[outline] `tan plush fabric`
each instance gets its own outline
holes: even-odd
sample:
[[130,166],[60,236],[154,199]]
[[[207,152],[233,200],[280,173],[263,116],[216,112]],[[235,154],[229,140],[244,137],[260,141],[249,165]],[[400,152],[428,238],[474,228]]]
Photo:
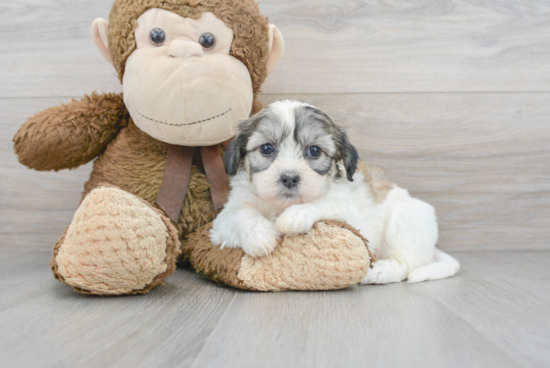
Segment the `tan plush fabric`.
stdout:
[[65,282],[75,288],[98,294],[109,295],[126,294],[145,289],[153,283],[159,274],[164,274],[168,270],[167,249],[172,263],[177,255],[169,246],[174,244],[175,231],[168,228],[160,213],[143,201],[134,196],[119,189],[110,187],[101,187],[96,189],[87,196],[75,214],[73,221],[57,251],[57,257],[55,257],[56,273]]
[[306,290],[327,290],[344,288],[361,282],[367,274],[370,263],[370,257],[365,241],[346,228],[323,222],[318,222],[307,234],[300,236],[286,236],[269,257],[254,258],[247,255],[242,259],[238,277],[247,287],[263,291]]

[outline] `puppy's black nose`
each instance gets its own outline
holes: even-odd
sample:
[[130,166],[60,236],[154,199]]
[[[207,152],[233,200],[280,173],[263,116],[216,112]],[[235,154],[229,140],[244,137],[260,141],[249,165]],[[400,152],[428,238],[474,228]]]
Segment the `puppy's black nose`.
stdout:
[[295,173],[286,173],[282,175],[281,176],[281,181],[285,187],[289,188],[287,189],[292,189],[297,187],[300,181],[300,176]]

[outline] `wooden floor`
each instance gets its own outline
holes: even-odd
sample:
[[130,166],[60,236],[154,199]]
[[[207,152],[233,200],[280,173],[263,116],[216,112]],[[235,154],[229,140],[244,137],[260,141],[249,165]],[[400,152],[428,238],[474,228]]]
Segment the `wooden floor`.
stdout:
[[3,367],[322,367],[550,367],[550,252],[469,252],[454,254],[462,263],[462,271],[454,278],[411,285],[404,283],[381,286],[359,286],[340,291],[268,293],[244,292],[217,286],[188,270],[179,270],[165,285],[144,296],[105,298],[79,295],[53,278],[47,266],[49,252],[5,249],[0,253],[0,354]]

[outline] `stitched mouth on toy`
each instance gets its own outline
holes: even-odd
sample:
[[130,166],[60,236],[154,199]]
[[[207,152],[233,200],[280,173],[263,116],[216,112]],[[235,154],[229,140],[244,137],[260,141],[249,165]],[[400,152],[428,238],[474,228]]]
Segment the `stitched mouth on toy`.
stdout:
[[222,113],[212,117],[185,124],[172,124],[153,119],[143,114],[139,111],[136,108],[135,110],[139,115],[148,120],[165,125],[172,126],[187,126],[204,123],[205,122],[210,121],[223,116],[227,114],[232,111],[232,108],[229,108],[228,110]]

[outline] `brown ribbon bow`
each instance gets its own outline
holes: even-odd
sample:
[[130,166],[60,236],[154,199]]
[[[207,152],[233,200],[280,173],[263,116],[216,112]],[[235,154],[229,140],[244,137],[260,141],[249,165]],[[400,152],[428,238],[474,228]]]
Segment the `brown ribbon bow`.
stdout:
[[[177,223],[187,194],[191,173],[191,169],[195,147],[168,145],[167,161],[163,179],[156,202],[176,224]],[[214,146],[200,147],[202,160],[207,179],[210,186],[210,191],[214,208],[217,211],[222,209],[227,200],[227,196],[229,192],[229,182],[220,152],[220,145]]]

